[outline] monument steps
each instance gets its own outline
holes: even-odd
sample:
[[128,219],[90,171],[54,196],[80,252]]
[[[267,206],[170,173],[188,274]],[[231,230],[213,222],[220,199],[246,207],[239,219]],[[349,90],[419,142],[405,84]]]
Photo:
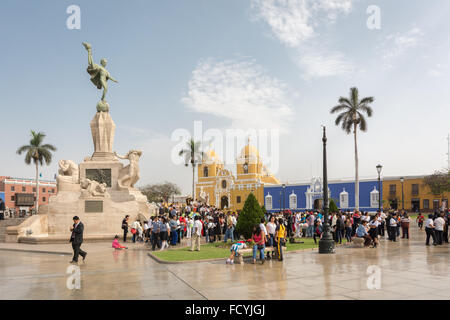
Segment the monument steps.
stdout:
[[5,242],[6,238],[6,231],[7,227],[13,226],[17,226],[21,224],[22,222],[26,220],[26,218],[14,218],[10,219],[0,220],[0,243],[3,242]]

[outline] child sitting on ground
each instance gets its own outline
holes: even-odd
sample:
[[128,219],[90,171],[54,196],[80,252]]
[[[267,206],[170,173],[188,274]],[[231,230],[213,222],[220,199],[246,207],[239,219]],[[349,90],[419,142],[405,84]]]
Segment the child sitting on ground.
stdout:
[[113,248],[117,250],[125,249],[129,249],[127,247],[120,245],[119,240],[118,241],[119,237],[117,234],[114,238],[112,245]]
[[245,242],[243,241],[239,241],[231,246],[231,250],[230,248],[231,253],[230,257],[226,260],[226,264],[233,264],[234,262],[234,258],[235,256],[239,256],[239,250],[247,248],[247,246]]

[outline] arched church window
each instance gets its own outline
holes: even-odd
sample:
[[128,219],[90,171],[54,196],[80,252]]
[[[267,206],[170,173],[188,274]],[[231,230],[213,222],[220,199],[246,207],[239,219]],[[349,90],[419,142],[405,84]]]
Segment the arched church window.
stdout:
[[340,208],[343,209],[347,209],[349,204],[349,197],[348,192],[345,191],[345,187],[342,192],[340,194]]
[[290,193],[289,200],[289,208],[292,209],[296,209],[297,207],[297,196],[294,192],[293,190],[291,195]]
[[246,162],[243,166],[243,168],[244,174],[248,174],[248,165]]
[[272,201],[272,197],[269,192],[265,198],[265,208],[268,210],[272,210],[273,205]]
[[208,177],[208,168],[206,165],[203,170],[203,175],[204,177]]
[[373,209],[374,208],[378,207],[379,201],[379,192],[374,185],[374,188],[370,194],[370,205]]
[[222,188],[225,189],[226,189],[227,185],[227,181],[226,180],[222,180]]

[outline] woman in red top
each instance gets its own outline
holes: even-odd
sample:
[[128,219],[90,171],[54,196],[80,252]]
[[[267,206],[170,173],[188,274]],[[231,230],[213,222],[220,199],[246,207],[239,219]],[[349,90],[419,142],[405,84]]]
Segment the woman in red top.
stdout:
[[255,243],[253,247],[253,264],[257,263],[256,262],[256,255],[257,251],[260,251],[260,254],[261,264],[264,264],[265,260],[264,254],[265,248],[265,235],[263,231],[261,229],[259,225],[256,225],[253,230],[252,239]]

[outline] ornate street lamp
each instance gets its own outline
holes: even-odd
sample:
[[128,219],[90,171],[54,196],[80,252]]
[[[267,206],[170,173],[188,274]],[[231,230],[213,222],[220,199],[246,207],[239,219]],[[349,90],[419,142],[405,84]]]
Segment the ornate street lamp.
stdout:
[[400,178],[402,189],[402,210],[404,210],[404,177],[402,177]]
[[378,196],[379,208],[379,212],[381,212],[381,185],[380,176],[382,168],[382,165],[378,164],[376,167],[378,174],[378,192],[379,192]]
[[327,170],[326,147],[327,138],[326,135],[326,128],[327,127],[323,126],[323,139],[322,137],[323,145],[323,183],[324,217],[323,232],[322,239],[319,240],[319,253],[334,253],[334,241],[332,235],[330,231],[330,226],[328,216],[328,211],[329,207],[328,200],[328,189]]

